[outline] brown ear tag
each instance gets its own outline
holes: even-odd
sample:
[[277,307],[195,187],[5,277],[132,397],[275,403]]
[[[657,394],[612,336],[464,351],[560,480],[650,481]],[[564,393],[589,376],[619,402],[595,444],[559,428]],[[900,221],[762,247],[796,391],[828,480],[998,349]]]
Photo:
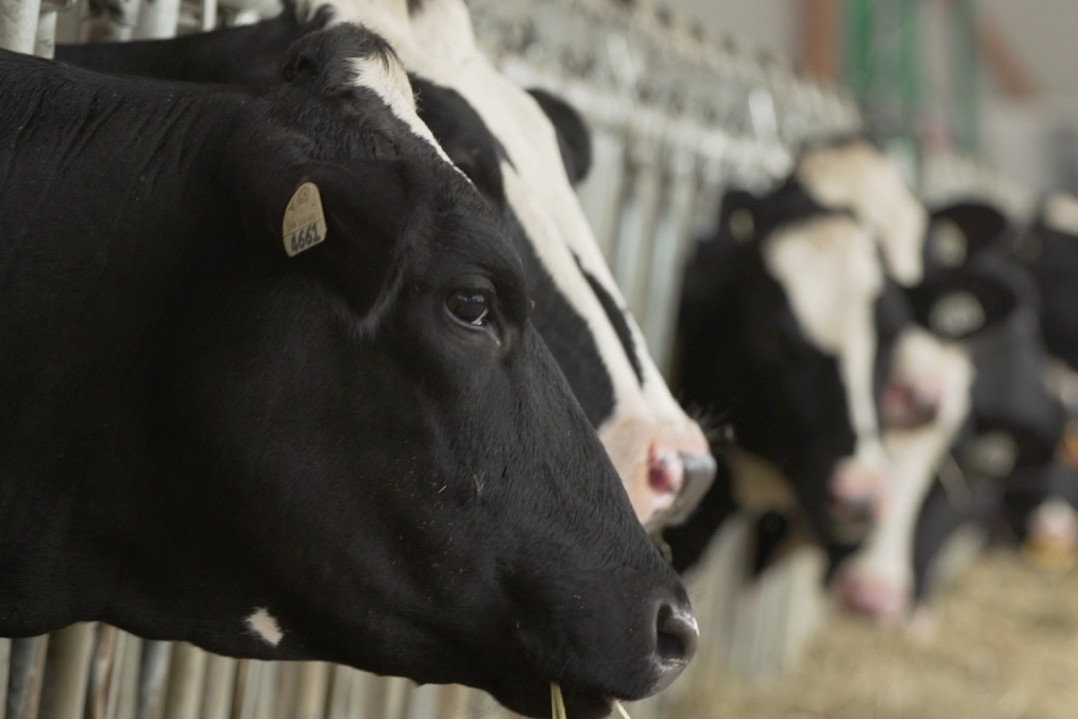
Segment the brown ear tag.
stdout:
[[288,256],[292,257],[324,241],[327,234],[327,227],[318,188],[313,182],[305,182],[298,187],[288,204],[285,211],[282,230],[284,247]]

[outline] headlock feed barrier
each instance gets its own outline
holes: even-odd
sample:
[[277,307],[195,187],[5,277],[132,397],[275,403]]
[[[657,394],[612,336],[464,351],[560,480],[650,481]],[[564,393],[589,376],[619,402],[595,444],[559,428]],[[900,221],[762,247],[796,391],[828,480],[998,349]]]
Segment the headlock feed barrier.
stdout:
[[[613,0],[473,0],[469,3],[481,44],[506,74],[524,86],[540,86],[561,94],[582,112],[593,130],[594,169],[578,191],[597,238],[661,368],[669,364],[682,264],[693,239],[711,228],[725,186],[761,187],[790,170],[794,151],[804,140],[859,131],[862,118],[848,93],[798,77],[784,60],[756,55],[640,1],[631,5]],[[458,686],[416,686],[407,679],[379,677],[325,663],[267,662],[217,657],[187,644],[144,640],[103,624],[78,624],[47,636],[0,641],[0,719],[344,719],[447,719],[507,716],[487,695]],[[636,719],[661,718],[679,693],[723,670],[768,677],[789,666],[826,611],[819,585],[825,561],[818,550],[805,546],[747,585],[743,570],[749,537],[747,522],[736,518],[726,524],[689,584],[703,639],[696,658],[678,682],[664,694],[628,707]],[[54,43],[165,37],[251,21],[277,13],[273,0],[111,0],[106,18],[84,0],[0,0],[0,46],[49,57]],[[973,192],[994,197],[1028,197],[973,163],[946,158],[927,162],[926,191],[936,199]]]

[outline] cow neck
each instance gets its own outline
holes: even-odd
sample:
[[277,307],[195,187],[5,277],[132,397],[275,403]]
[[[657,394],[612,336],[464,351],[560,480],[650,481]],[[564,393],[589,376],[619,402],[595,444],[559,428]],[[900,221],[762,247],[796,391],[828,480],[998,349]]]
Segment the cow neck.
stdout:
[[[229,148],[234,141],[234,127],[245,98],[227,93],[210,93],[179,84],[158,88],[137,78],[112,79],[90,74],[88,81],[72,71],[73,79],[47,74],[32,91],[33,98],[21,105],[25,110],[0,123],[22,128],[9,154],[0,161],[33,192],[13,193],[0,200],[5,212],[17,212],[25,241],[48,233],[57,238],[69,227],[87,228],[76,238],[105,245],[86,252],[107,253],[104,263],[125,253],[160,255],[176,243],[220,236],[228,224],[233,179],[224,175]],[[56,207],[79,207],[79,216],[55,212]],[[72,183],[64,169],[77,169],[83,181]]]

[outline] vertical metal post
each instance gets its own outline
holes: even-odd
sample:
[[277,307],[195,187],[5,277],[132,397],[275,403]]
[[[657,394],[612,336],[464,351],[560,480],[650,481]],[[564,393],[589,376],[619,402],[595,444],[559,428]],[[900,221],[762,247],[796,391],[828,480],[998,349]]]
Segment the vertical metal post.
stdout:
[[175,37],[179,21],[180,7],[180,0],[144,0],[139,11],[138,18],[133,35],[134,39],[154,39]]
[[0,719],[6,716],[7,696],[7,690],[9,679],[10,660],[11,648],[11,640],[6,638],[0,638]]
[[10,669],[6,710],[8,719],[33,719],[37,718],[49,635],[12,640],[10,652]]
[[49,719],[81,719],[86,702],[91,660],[96,636],[95,627],[92,623],[77,623],[51,634],[45,667],[45,677],[48,682],[48,690],[42,693],[40,716]]
[[0,48],[28,54],[32,54],[35,48],[41,4],[41,0],[0,0]]
[[36,28],[34,54],[37,56],[52,59],[54,55],[56,37],[58,13],[55,9],[42,9]]

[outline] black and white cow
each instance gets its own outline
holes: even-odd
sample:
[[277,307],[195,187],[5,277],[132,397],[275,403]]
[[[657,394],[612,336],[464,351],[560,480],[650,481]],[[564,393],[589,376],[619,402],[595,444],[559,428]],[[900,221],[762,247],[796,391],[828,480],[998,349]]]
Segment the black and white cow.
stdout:
[[104,620],[149,638],[188,640],[220,654],[277,659],[325,659],[427,682],[460,682],[485,689],[515,711],[542,717],[549,711],[548,682],[561,682],[573,717],[608,714],[610,698],[639,698],[668,685],[695,651],[696,627],[683,589],[637,521],[607,455],[534,327],[520,261],[495,213],[423,135],[404,69],[388,45],[370,31],[342,27],[303,38],[285,59],[282,83],[267,90],[246,90],[105,76],[25,56],[0,52],[0,345],[0,635],[29,636],[81,620]]
[[[833,306],[859,298],[839,285],[847,269],[813,272],[813,261],[792,264],[803,291],[786,295],[772,278],[759,282],[765,271],[757,250],[743,245],[758,241],[758,213],[768,227],[795,226],[811,217],[856,223],[873,238],[884,263],[861,277],[884,276],[874,316],[875,358],[863,352],[861,377],[872,376],[870,395],[860,416],[880,415],[890,428],[881,436],[885,471],[878,474],[873,491],[888,516],[903,513],[902,496],[892,497],[895,486],[931,479],[940,453],[951,445],[957,425],[964,421],[971,373],[968,357],[910,322],[910,309],[898,286],[918,283],[927,260],[924,245],[925,212],[886,157],[867,142],[854,136],[805,147],[786,185],[767,199],[736,192],[726,198],[733,206],[720,217],[720,238],[700,254],[687,270],[697,287],[686,290],[686,309],[698,316],[681,320],[695,325],[691,341],[682,336],[682,369],[693,375],[694,391],[737,424],[729,399],[737,396],[744,405],[740,412],[756,416],[756,452],[722,450],[736,460],[737,489],[717,483],[690,522],[664,533],[679,571],[694,563],[717,525],[739,505],[756,517],[752,570],[758,572],[806,538],[802,505],[815,507],[817,534],[837,556],[846,556],[864,537],[862,531],[831,531],[834,518],[821,514],[833,489],[819,479],[801,485],[800,503],[785,495],[776,477],[790,474],[772,460],[813,446],[822,466],[836,463],[850,444],[852,422],[836,410],[858,386],[824,365],[841,354],[814,343],[793,312],[792,302],[800,297],[831,299]],[[773,393],[768,403],[753,404],[753,392],[740,390],[739,374],[771,365],[771,372],[757,383]],[[822,222],[805,230],[806,239],[815,234],[816,267],[826,241]],[[741,301],[756,311],[746,321],[731,320],[729,307]],[[738,364],[722,381],[714,372],[717,356]],[[877,445],[875,425],[865,421],[859,430],[869,446]],[[726,290],[737,299],[715,295],[723,282],[739,284]],[[805,460],[786,456],[786,467],[809,466]],[[822,381],[809,376],[813,362],[828,379]],[[874,529],[878,551],[892,548]],[[790,434],[800,437],[801,447],[783,443]],[[720,340],[716,325],[725,326],[728,336]],[[747,270],[729,264],[737,255]],[[692,308],[689,292],[700,292]]]
[[761,198],[735,190],[724,197],[717,236],[700,244],[687,267],[678,327],[679,353],[677,375],[685,401],[717,414],[731,423],[738,450],[731,454],[735,479],[746,460],[754,466],[753,475],[759,478],[761,459],[792,484],[821,541],[861,537],[881,491],[886,463],[877,437],[877,382],[887,374],[890,345],[905,319],[902,304],[894,304],[897,287],[886,277],[875,238],[854,214],[822,207],[797,180],[793,179]]
[[[640,520],[652,526],[683,520],[709,486],[715,468],[702,432],[672,398],[614,284],[571,186],[588,171],[587,134],[575,113],[547,93],[522,91],[497,72],[477,50],[466,8],[459,0],[343,0],[333,3],[338,21],[357,20],[387,38],[405,63],[419,98],[419,113],[445,151],[498,210],[522,254],[534,309],[532,317],[617,467]],[[57,57],[114,71],[155,72],[191,80],[257,82],[265,76],[266,58],[281,50],[281,39],[305,26],[288,6],[283,16],[250,29],[222,31],[197,41],[186,39],[134,48],[111,47],[90,51],[60,49]],[[138,57],[149,47],[150,64]],[[184,57],[166,59],[170,52]]]
[[[1062,427],[1062,409],[1043,382],[1048,359],[1039,333],[1037,288],[1009,253],[1010,226],[1004,214],[982,203],[962,202],[933,213],[926,243],[926,278],[909,292],[916,323],[966,355],[975,377],[947,383],[941,413],[932,426],[908,429],[888,427],[884,442],[926,443],[931,452],[919,455],[934,463],[909,465],[929,471],[895,477],[889,511],[865,546],[839,570],[835,591],[840,604],[885,622],[904,621],[928,593],[930,571],[950,533],[966,522],[1005,515],[1018,534],[1037,500],[1044,498]],[[968,482],[978,483],[971,491],[965,487]]]

